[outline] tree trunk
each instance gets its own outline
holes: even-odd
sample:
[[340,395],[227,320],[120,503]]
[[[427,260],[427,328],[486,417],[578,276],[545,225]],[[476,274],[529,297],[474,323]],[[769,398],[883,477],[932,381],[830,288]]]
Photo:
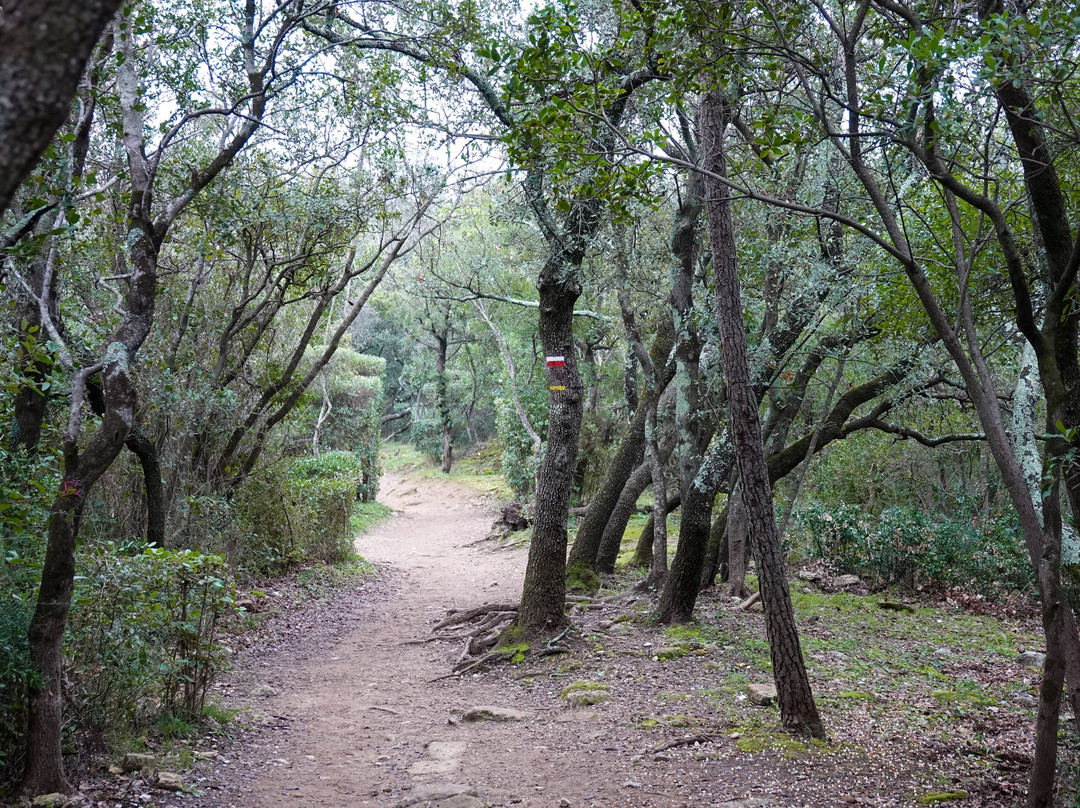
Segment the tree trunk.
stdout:
[[699,589],[706,551],[709,540],[712,506],[720,487],[728,476],[735,461],[734,452],[729,432],[725,430],[710,449],[700,466],[697,477],[689,487],[683,509],[683,517],[680,524],[680,536],[670,575],[660,599],[660,621],[667,623],[681,623],[691,620]]
[[730,497],[728,502],[714,520],[710,532],[709,540],[699,588],[699,592],[703,591],[713,584],[718,575],[723,580],[729,577],[729,571],[727,567],[728,550],[727,543],[727,521],[731,503]]
[[569,270],[562,249],[555,247],[541,270],[539,286],[539,333],[543,349],[548,360],[549,414],[546,450],[538,479],[534,525],[521,601],[516,624],[531,634],[557,629],[565,623],[564,611],[568,512],[583,411],[583,385],[577,367],[572,327],[574,304],[581,290]]
[[31,699],[27,736],[27,757],[22,789],[27,795],[71,790],[64,775],[61,750],[62,726],[62,643],[72,596],[79,519],[85,498],[122,449],[132,426],[136,405],[136,386],[130,373],[132,362],[152,323],[156,293],[158,244],[149,237],[152,225],[136,220],[140,226],[133,231],[139,235],[130,245],[130,260],[133,270],[125,317],[111,341],[102,372],[106,408],[99,428],[81,454],[78,444],[83,396],[87,373],[80,372],[74,381],[69,422],[64,438],[64,477],[51,509],[46,550],[37,601],[28,632],[31,660],[39,681]]
[[[782,723],[788,731],[820,738],[825,736],[805,668],[784,569],[783,556],[776,525],[771,487],[761,434],[758,403],[750,373],[738,275],[730,197],[727,188],[714,177],[726,177],[726,158],[724,140],[727,118],[724,102],[715,89],[703,97],[699,112],[700,140],[706,170],[706,200],[713,256],[718,321],[723,363],[729,394],[733,438],[758,574]],[[694,578],[695,591],[700,578]]]
[[[631,566],[646,568],[652,567],[655,544],[655,531],[654,527],[656,510],[654,505],[638,537],[633,555],[630,562]],[[667,499],[665,510],[665,517],[681,505],[681,496],[677,491]]]
[[652,512],[653,527],[652,560],[646,586],[652,588],[661,587],[668,573],[668,561],[667,504],[667,491],[664,467],[661,461],[657,435],[657,396],[652,396],[649,405],[649,413],[646,424],[646,454],[653,483],[654,501]]
[[444,334],[435,334],[437,345],[437,376],[436,380],[437,398],[437,410],[439,414],[442,437],[442,449],[441,472],[447,474],[451,471],[453,459],[452,413],[449,398],[449,385],[446,368],[448,352],[448,337]]
[[6,4],[0,20],[0,73],[5,101],[0,106],[0,214],[6,209],[17,189],[30,173],[68,115],[86,64],[97,41],[120,5],[119,0],[22,0]]
[[[608,466],[602,483],[590,502],[586,514],[578,528],[568,561],[569,566],[582,565],[597,571],[613,572],[615,556],[611,557],[611,569],[602,569],[597,560],[605,529],[629,479],[643,459],[645,446],[645,426],[654,393],[648,388],[641,397],[633,418]],[[660,375],[655,396],[661,396],[674,375],[674,365],[667,361],[675,340],[668,318],[661,318],[661,323],[650,350],[652,360]]]
[[161,469],[157,447],[137,426],[133,426],[125,442],[125,446],[135,454],[139,461],[143,472],[144,488],[146,504],[146,542],[152,544],[159,548],[165,548],[166,508]]
[[648,462],[642,462],[629,477],[604,528],[596,558],[595,569],[600,574],[610,574],[614,572],[616,562],[629,519],[633,513],[638,499],[651,482],[651,476]]
[[701,568],[709,533],[712,506],[717,490],[715,486],[692,484],[687,491],[683,504],[678,545],[666,585],[661,593],[659,605],[661,622],[668,624],[688,622],[692,617],[697,594]]
[[727,553],[729,573],[727,591],[729,597],[744,599],[748,594],[745,585],[749,549],[747,516],[740,486],[736,486],[736,491],[732,494],[727,523]]

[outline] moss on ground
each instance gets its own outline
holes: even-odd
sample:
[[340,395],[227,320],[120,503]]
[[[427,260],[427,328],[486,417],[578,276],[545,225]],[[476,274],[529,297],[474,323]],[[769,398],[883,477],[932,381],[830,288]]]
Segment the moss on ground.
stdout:
[[566,583],[568,591],[591,594],[600,589],[601,585],[600,579],[596,572],[587,565],[578,563],[568,566],[566,572]]
[[960,790],[955,791],[941,792],[930,792],[916,797],[916,802],[921,805],[935,805],[947,802],[962,800],[968,796],[966,791]]

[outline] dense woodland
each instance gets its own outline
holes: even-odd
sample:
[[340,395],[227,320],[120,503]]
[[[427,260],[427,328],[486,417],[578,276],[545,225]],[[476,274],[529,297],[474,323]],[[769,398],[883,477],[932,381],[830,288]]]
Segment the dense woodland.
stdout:
[[[216,634],[239,607],[235,588],[313,561],[350,562],[354,507],[377,496],[380,440],[409,441],[450,471],[460,455],[484,448],[525,507],[532,535],[518,635],[546,639],[566,628],[565,592],[635,565],[663,623],[692,621],[698,592],[713,585],[745,599],[750,560],[761,592],[783,727],[816,738],[825,734],[802,658],[786,577],[789,563],[808,558],[890,587],[1037,602],[1046,649],[1027,806],[1052,806],[1063,703],[1080,718],[1080,635],[1077,628],[1080,490],[1080,233],[1080,16],[1066,3],[756,0],[743,4],[618,0],[543,3],[345,0],[5,1],[0,7],[0,280],[3,301],[0,376],[0,761],[6,793],[66,791],[65,754],[95,738],[201,712],[220,658]],[[653,516],[630,554],[621,544],[640,499]]]

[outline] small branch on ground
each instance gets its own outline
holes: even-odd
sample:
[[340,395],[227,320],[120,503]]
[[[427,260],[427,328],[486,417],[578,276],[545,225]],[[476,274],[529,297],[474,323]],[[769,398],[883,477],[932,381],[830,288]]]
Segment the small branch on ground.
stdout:
[[760,592],[756,592],[736,606],[736,611],[744,611],[748,609],[760,600]]
[[652,751],[654,754],[670,749],[699,743],[703,744],[718,740],[721,736],[704,733],[666,741],[655,747]]

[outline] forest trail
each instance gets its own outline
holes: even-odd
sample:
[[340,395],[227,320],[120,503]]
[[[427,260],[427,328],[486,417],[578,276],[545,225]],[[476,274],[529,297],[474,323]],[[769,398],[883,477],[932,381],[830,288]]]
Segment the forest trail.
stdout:
[[[726,808],[789,805],[768,797],[726,802],[751,793],[727,772],[719,783],[692,756],[645,755],[656,738],[643,742],[630,713],[648,704],[617,700],[585,709],[568,709],[558,694],[569,681],[608,674],[573,662],[574,674],[554,672],[560,658],[548,658],[535,682],[528,677],[531,665],[505,666],[491,673],[431,681],[448,674],[461,652],[460,642],[409,643],[424,637],[449,608],[465,608],[487,602],[519,601],[528,548],[507,548],[483,541],[496,515],[491,502],[453,481],[414,478],[391,472],[383,477],[379,500],[398,512],[355,542],[359,552],[379,567],[379,579],[355,597],[336,600],[327,616],[338,625],[310,624],[281,642],[258,649],[248,663],[240,662],[226,687],[229,704],[250,704],[256,728],[215,758],[198,764],[204,776],[196,804],[208,808],[237,808],[402,806],[419,797],[427,786],[465,785],[478,796],[438,803],[438,808],[477,808],[482,805],[516,808],[624,808],[722,805]],[[498,706],[527,712],[525,721],[465,723],[459,720],[462,711],[477,706]],[[663,690],[667,684],[651,674],[642,678],[651,690]],[[628,681],[637,670],[615,668],[609,673]],[[640,648],[641,637],[619,638]]]
[[[838,723],[827,713],[836,747],[793,753],[790,738],[772,735],[776,712],[747,706],[745,676],[764,643],[762,616],[707,607],[720,624],[711,643],[691,645],[669,656],[671,637],[646,619],[652,605],[631,595],[572,617],[579,632],[570,654],[502,666],[486,673],[446,678],[461,652],[460,641],[417,644],[448,609],[519,600],[527,552],[483,541],[495,516],[489,500],[449,480],[417,479],[394,473],[385,475],[379,499],[398,512],[357,541],[357,549],[379,567],[379,576],[355,590],[338,591],[332,600],[273,618],[269,635],[247,653],[221,685],[227,705],[250,705],[251,730],[202,754],[187,780],[198,792],[173,805],[219,808],[333,807],[423,808],[425,789],[437,784],[465,786],[474,794],[431,804],[439,808],[830,808],[913,805],[912,797],[955,779],[958,758],[936,746],[929,767],[900,725],[884,724],[876,712],[848,712]],[[577,679],[610,689],[610,701],[584,708],[569,708],[559,693]],[[504,723],[460,721],[463,710],[488,705],[523,711],[526,719]],[[850,686],[834,657],[817,664],[819,688],[830,690]],[[1002,805],[1001,793],[989,793],[986,800],[968,799],[971,806]],[[1004,743],[1015,745],[1027,731],[1009,724]],[[824,619],[813,628],[824,637],[834,631]],[[867,674],[885,681],[890,675],[877,666]],[[748,732],[754,748],[738,746]]]
[[[495,550],[481,542],[493,520],[492,509],[475,492],[451,481],[414,479],[395,472],[384,475],[379,501],[395,509],[395,515],[355,541],[358,552],[377,566],[387,593],[353,603],[352,626],[339,642],[273,662],[253,686],[253,694],[272,693],[256,706],[271,719],[239,757],[229,762],[234,772],[223,785],[228,805],[249,807],[392,805],[423,783],[475,783],[477,772],[486,771],[520,732],[488,724],[480,727],[448,725],[453,712],[471,707],[484,689],[452,681],[429,681],[447,673],[461,650],[456,643],[407,644],[428,634],[431,625],[453,607],[465,607],[488,601],[517,601],[520,597],[526,550]],[[485,704],[498,697],[485,693]]]

